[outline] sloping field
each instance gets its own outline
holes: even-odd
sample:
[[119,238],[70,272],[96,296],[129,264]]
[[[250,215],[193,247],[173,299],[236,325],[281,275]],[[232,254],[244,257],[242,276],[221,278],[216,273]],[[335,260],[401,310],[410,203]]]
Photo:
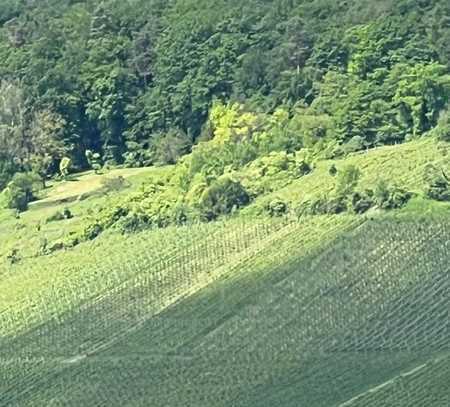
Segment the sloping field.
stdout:
[[[113,241],[104,240],[86,257],[92,261],[76,270],[58,269],[62,257],[50,258],[34,270],[18,269],[1,282],[0,399],[1,406],[268,406],[449,406],[450,336],[449,310],[450,306],[450,221],[399,221],[393,218],[360,224],[362,218],[350,216],[304,218],[301,223],[280,221],[257,223],[233,222],[157,231],[130,237],[121,253],[115,253]],[[66,263],[79,252],[61,253]],[[100,253],[104,254],[104,262],[98,263]]]
[[[383,180],[401,187],[410,191],[419,193],[423,192],[423,176],[425,167],[430,164],[441,166],[447,166],[449,150],[448,145],[439,145],[432,139],[421,140],[393,146],[385,146],[360,153],[353,154],[343,159],[318,161],[313,172],[293,182],[289,185],[266,196],[261,197],[256,200],[257,203],[272,200],[274,196],[282,199],[286,202],[294,205],[317,195],[332,191],[335,185],[335,178],[329,174],[329,169],[333,164],[339,170],[350,165],[356,166],[362,173],[360,184],[363,188],[374,188],[378,181]],[[244,212],[252,212],[256,209],[257,204],[244,209]]]
[[[5,256],[14,248],[19,249],[22,257],[28,258],[35,257],[38,252],[42,240],[45,236],[49,243],[63,238],[71,231],[84,227],[84,217],[96,208],[137,190],[143,182],[152,177],[163,177],[168,167],[150,167],[146,168],[128,169],[129,168],[111,170],[101,175],[96,175],[91,171],[75,176],[69,181],[62,181],[49,186],[45,191],[45,198],[31,203],[29,210],[20,214],[20,219],[16,219],[12,212],[0,210],[0,268],[4,262]],[[103,184],[105,180],[116,178],[120,176],[126,180],[123,190],[107,193]],[[46,220],[58,211],[62,211],[67,207],[75,217],[53,223]]]
[[[301,224],[281,221],[244,223],[237,221],[155,231],[129,237],[125,242],[120,236],[103,239],[92,246],[84,245],[73,251],[24,263],[13,269],[3,271],[0,290],[0,314],[2,362],[0,389],[0,404],[21,405],[20,395],[41,387],[37,378],[48,378],[87,355],[95,354],[139,330],[142,324],[156,316],[168,307],[196,293],[216,280],[229,278],[242,268],[240,263],[252,261],[269,248],[271,255],[260,258],[268,267],[286,253],[274,251],[277,245],[285,244],[286,237],[296,230],[298,250],[304,254],[327,238],[331,239],[340,231],[355,223],[355,217],[318,217]],[[47,404],[41,400],[36,405]],[[120,245],[114,239],[122,240]]]

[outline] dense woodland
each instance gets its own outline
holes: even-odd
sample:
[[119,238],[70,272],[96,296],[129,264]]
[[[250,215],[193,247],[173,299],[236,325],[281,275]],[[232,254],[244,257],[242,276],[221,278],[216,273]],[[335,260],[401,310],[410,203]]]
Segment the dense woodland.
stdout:
[[[95,166],[144,166],[175,163],[198,143],[215,138],[234,145],[231,159],[221,166],[236,163],[244,164],[271,152],[294,152],[306,149],[311,153],[334,157],[384,144],[395,144],[433,132],[449,139],[450,117],[447,109],[450,92],[450,4],[447,0],[250,0],[245,2],[234,0],[78,0],[0,0],[0,189],[4,188],[15,174],[27,172],[43,181],[62,172],[68,164],[73,171]],[[207,161],[218,157],[222,152],[202,157]],[[247,145],[240,149],[235,144]]]

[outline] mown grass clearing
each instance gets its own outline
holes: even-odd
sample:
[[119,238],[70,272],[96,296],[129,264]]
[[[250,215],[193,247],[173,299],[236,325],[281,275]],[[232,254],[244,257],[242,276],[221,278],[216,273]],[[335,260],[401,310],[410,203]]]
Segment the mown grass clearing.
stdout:
[[[47,196],[43,199],[32,203],[29,210],[21,214],[17,220],[13,211],[0,210],[0,265],[8,265],[4,257],[14,249],[18,249],[22,258],[31,258],[38,255],[44,240],[50,243],[66,236],[69,232],[83,228],[87,214],[94,213],[97,208],[108,203],[112,199],[116,199],[137,189],[151,176],[159,177],[167,171],[167,167],[154,167],[150,168],[126,169],[112,170],[101,175],[97,175],[91,172],[76,175],[76,180],[62,182],[53,184],[46,190]],[[123,190],[106,192],[103,183],[105,179],[115,178],[123,176],[127,183]],[[73,218],[56,222],[46,222],[56,212],[61,211],[66,207],[73,213]]]

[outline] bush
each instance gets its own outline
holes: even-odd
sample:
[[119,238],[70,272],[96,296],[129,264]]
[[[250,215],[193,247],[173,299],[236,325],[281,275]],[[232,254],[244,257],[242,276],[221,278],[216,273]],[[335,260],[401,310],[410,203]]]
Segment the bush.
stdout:
[[313,199],[302,202],[296,209],[296,213],[298,217],[305,215],[317,215],[334,214],[338,214],[347,211],[347,203],[345,198],[341,196],[331,195],[327,194],[323,194]]
[[439,140],[445,141],[446,142],[450,142],[450,110],[445,110],[447,111],[442,112],[439,118],[438,123],[434,131]]
[[443,170],[439,170],[439,169],[432,165],[428,165],[424,171],[425,194],[428,198],[439,201],[450,201],[450,184],[449,180]]
[[312,170],[312,168],[310,164],[304,160],[302,160],[298,163],[297,172],[299,177],[309,174]]
[[144,214],[136,211],[132,211],[124,217],[118,220],[115,226],[118,230],[120,230],[122,234],[129,233],[135,233],[143,230],[149,227],[149,221],[148,217]]
[[344,198],[350,196],[355,190],[358,184],[361,174],[360,170],[356,166],[350,165],[339,171],[336,182],[335,192],[336,196],[342,197]]
[[372,207],[374,206],[374,194],[372,190],[368,190],[363,192],[354,192],[352,195],[350,200],[353,211],[358,214],[362,214],[368,211]]
[[154,139],[152,147],[152,151],[153,163],[161,165],[171,165],[177,163],[182,156],[190,152],[193,143],[191,138],[182,131],[174,129],[165,134],[158,134]]
[[29,203],[36,199],[38,193],[42,188],[42,180],[38,175],[31,173],[17,173],[9,183],[3,192],[3,200],[6,207],[12,209],[16,209],[20,211],[25,211],[28,207]]
[[274,217],[278,217],[282,216],[288,212],[288,207],[287,203],[282,200],[278,198],[276,198],[268,203],[265,209],[269,214],[270,216]]
[[6,258],[11,265],[13,265],[19,263],[21,259],[18,249],[12,249],[6,257]]
[[332,164],[329,169],[329,174],[333,177],[337,175],[338,171],[336,166],[334,165],[336,164]]
[[102,162],[101,157],[99,153],[95,153],[90,150],[86,150],[85,152],[85,156],[88,163],[90,167],[94,170],[95,174],[98,174],[102,167]]
[[94,240],[97,237],[102,233],[104,228],[101,224],[97,223],[92,223],[94,224],[89,225],[85,228],[83,232],[83,236],[82,236],[84,241],[90,240]]
[[228,176],[223,176],[217,180],[208,188],[204,192],[200,200],[200,207],[203,217],[208,220],[212,220],[221,215],[228,214],[235,210],[248,204],[250,200],[248,193],[242,185],[237,181]]
[[412,193],[409,192],[397,186],[393,185],[389,185],[387,181],[382,180],[377,183],[374,193],[374,201],[377,206],[381,209],[398,209],[404,206],[412,197]]
[[48,223],[60,221],[65,219],[63,213],[60,211],[58,211],[53,214],[46,219],[46,223]]
[[58,211],[46,219],[46,223],[49,223],[73,218],[73,216],[69,208],[64,208],[63,211]]
[[373,207],[378,206],[379,208],[388,210],[401,208],[412,198],[413,194],[396,186],[391,186],[385,181],[380,181],[377,185],[375,192],[369,189],[364,191],[354,191],[347,195],[334,193],[321,195],[314,199],[303,202],[297,207],[296,212],[298,216],[307,215],[314,215],[337,214],[350,210],[357,214],[363,214]]
[[347,154],[357,152],[365,149],[366,147],[364,139],[360,136],[354,136],[346,143],[342,146],[344,153]]

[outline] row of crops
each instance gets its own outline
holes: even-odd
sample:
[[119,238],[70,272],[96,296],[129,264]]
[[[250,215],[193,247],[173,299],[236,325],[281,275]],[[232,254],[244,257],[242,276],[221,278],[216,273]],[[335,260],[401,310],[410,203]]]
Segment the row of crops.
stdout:
[[[0,344],[3,353],[0,387],[0,401],[7,405],[13,405],[42,387],[42,380],[51,381],[63,371],[72,370],[74,362],[97,353],[130,336],[166,308],[189,297],[215,281],[245,270],[240,264],[256,258],[275,243],[285,241],[285,236],[302,229],[302,238],[298,246],[303,253],[321,241],[323,232],[332,236],[355,220],[350,217],[320,217],[301,224],[289,221],[257,222],[228,221],[224,224],[201,225],[191,228],[174,228],[130,237],[120,254],[107,250],[115,244],[110,240],[90,249],[90,256],[81,250],[87,261],[82,267],[77,264],[76,252],[62,253],[59,257],[43,259],[46,263],[37,264],[29,270],[18,268],[11,277],[15,282],[21,276],[26,280],[22,286],[24,290],[36,281],[35,290],[27,291],[28,297],[8,295],[5,302],[11,304],[0,313],[2,332]],[[2,284],[13,287],[13,282],[5,279]],[[41,280],[52,279],[52,284],[46,284]],[[66,261],[73,258],[73,263]]]
[[[14,304],[1,314],[9,333],[1,338],[0,406],[85,406],[116,405],[139,406],[312,406],[447,406],[450,347],[450,280],[449,276],[450,230],[448,221],[399,221],[388,219],[365,223],[353,232],[341,233],[358,225],[360,219],[352,216],[312,217],[302,222],[282,221],[245,223],[239,222],[168,231],[140,235],[108,263],[103,263],[80,273],[99,279],[98,288],[90,291],[79,302],[76,285],[59,297],[64,305],[56,311],[39,305],[34,323],[20,325],[20,313],[12,311]],[[18,300],[18,308],[27,309],[26,304]],[[109,271],[111,280],[103,281]]]

